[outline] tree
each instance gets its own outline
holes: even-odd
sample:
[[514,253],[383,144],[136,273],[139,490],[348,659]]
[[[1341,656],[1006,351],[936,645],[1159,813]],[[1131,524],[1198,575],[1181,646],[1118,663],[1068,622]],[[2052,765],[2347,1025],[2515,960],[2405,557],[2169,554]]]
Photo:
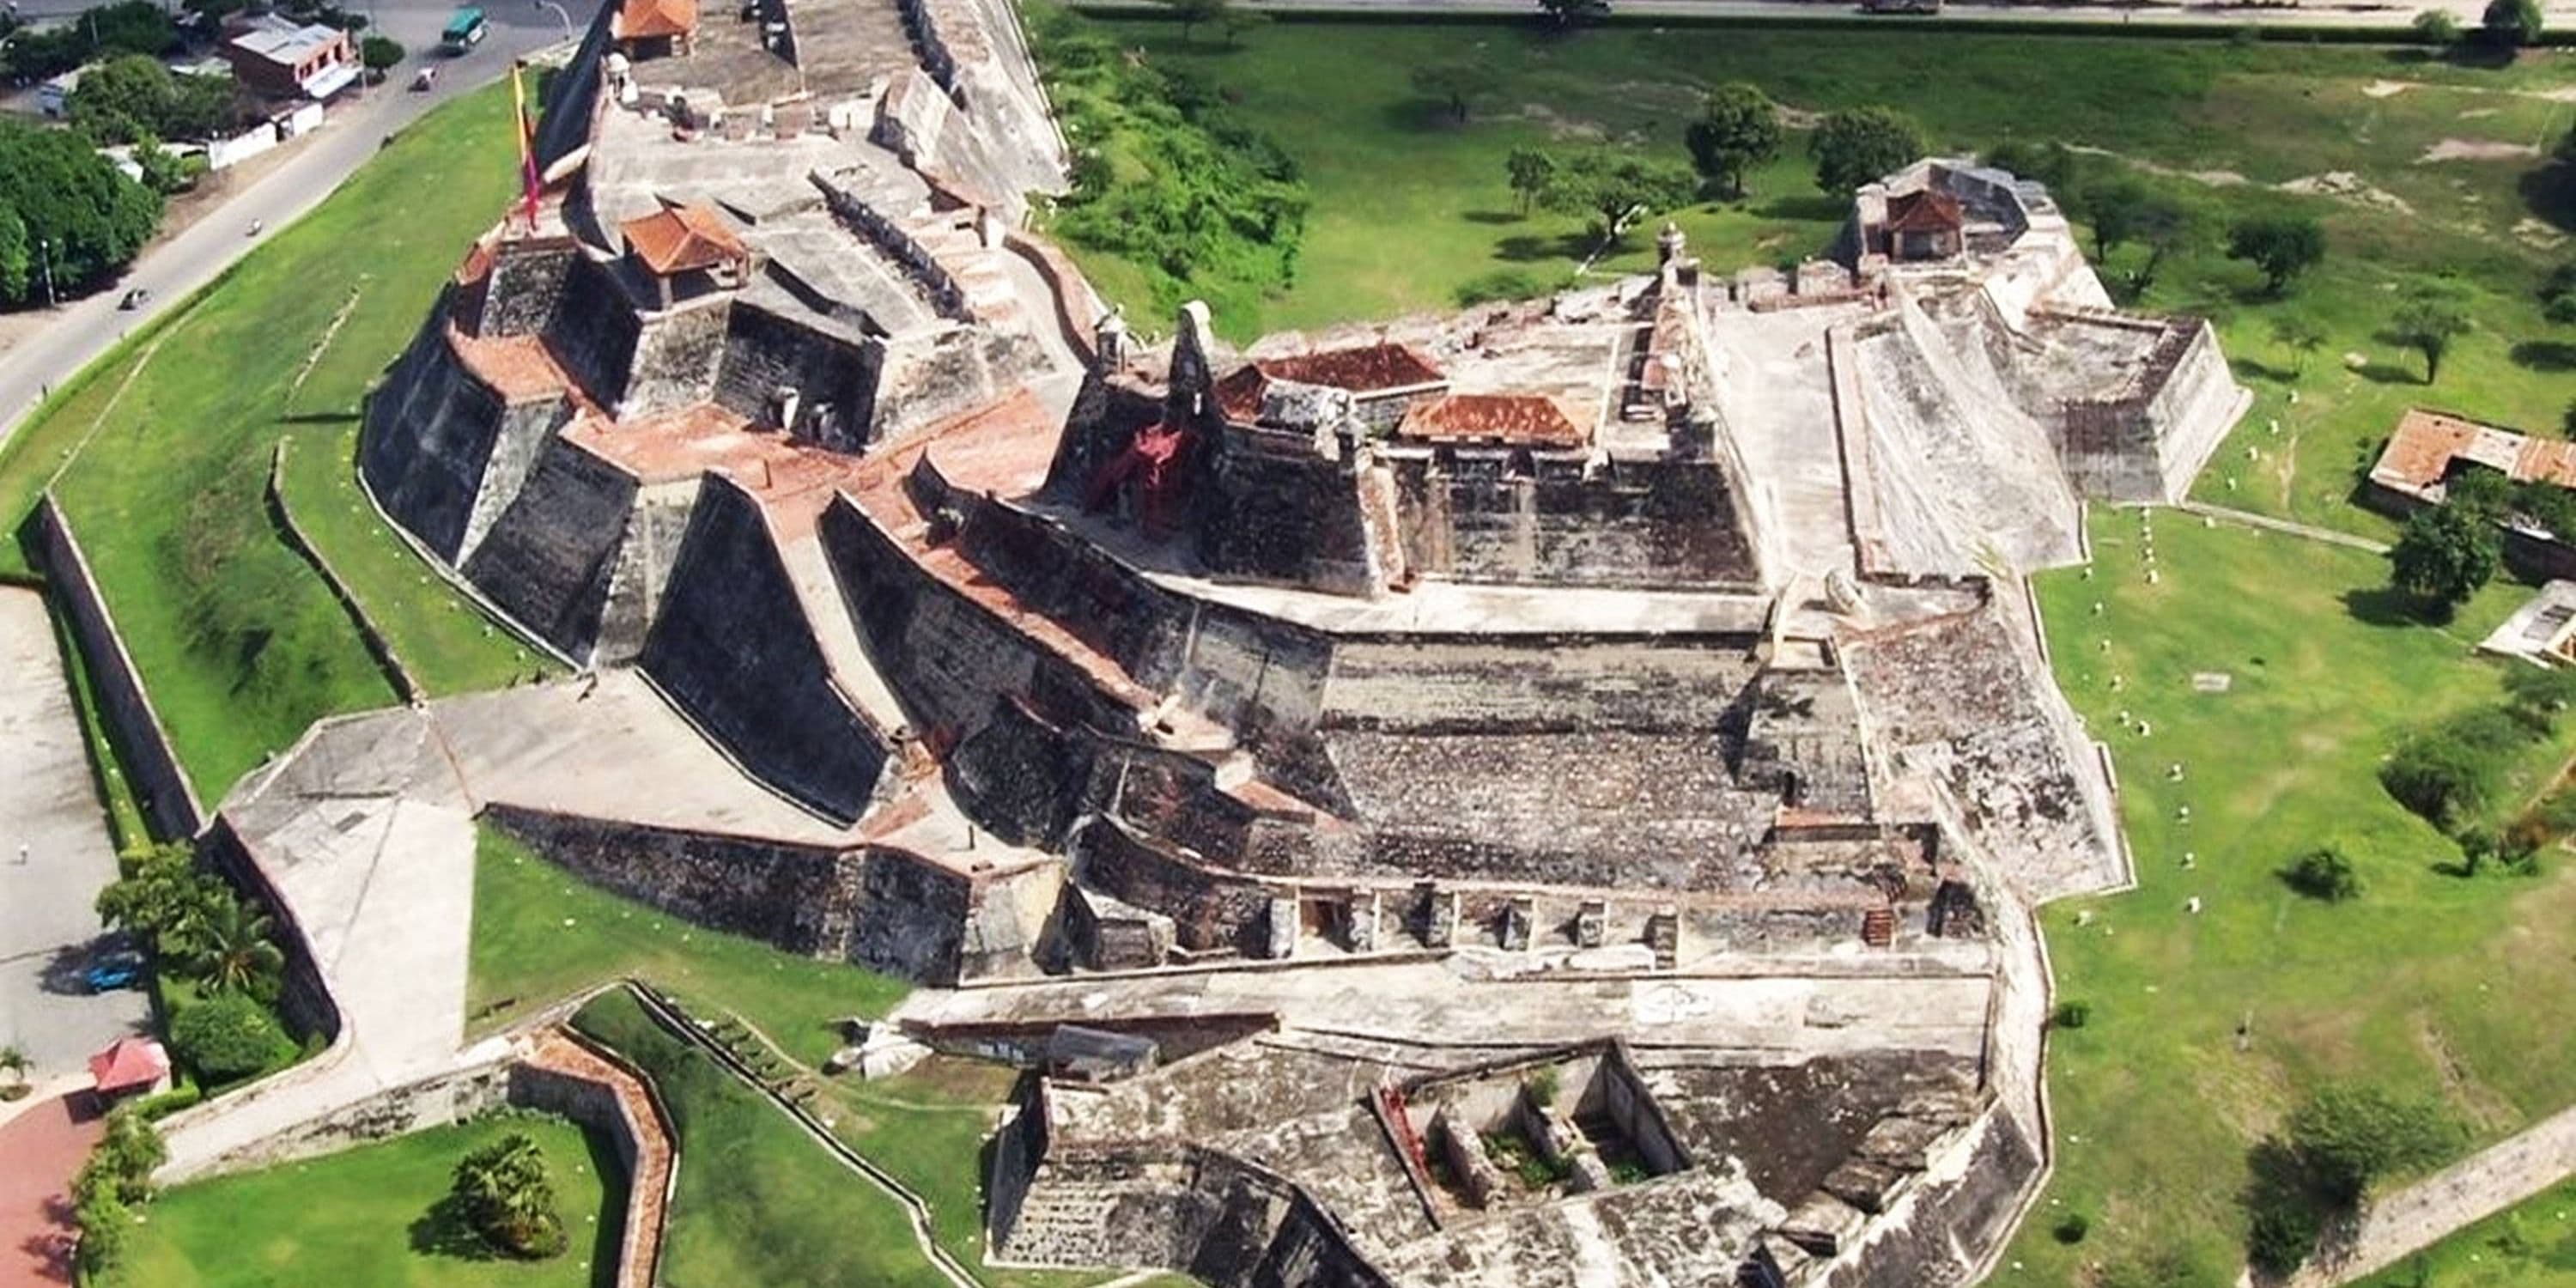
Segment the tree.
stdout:
[[2303,377],[2310,357],[2324,345],[2326,335],[2320,324],[2313,318],[2305,314],[2292,313],[2276,316],[2271,325],[2273,339],[2291,351],[2293,377]]
[[1554,177],[1558,165],[1554,155],[1543,150],[1530,147],[1517,147],[1510,152],[1506,160],[1509,184],[1521,213],[1526,214],[1539,200]]
[[98,1192],[77,1203],[72,1216],[79,1231],[75,1255],[83,1283],[101,1282],[122,1263],[130,1245],[133,1220],[130,1210],[111,1195]]
[[2553,323],[2576,323],[2576,261],[2556,265],[2543,278],[2538,294],[2544,308],[2544,315]]
[[1469,120],[1471,101],[1490,81],[1489,75],[1473,64],[1461,60],[1415,65],[1410,74],[1411,87],[1420,95],[1442,102],[1456,123],[1463,124]]
[[170,1023],[171,1046],[177,1056],[195,1069],[207,1084],[228,1083],[260,1072],[289,1047],[285,1034],[264,1006],[247,995],[229,994],[208,998],[180,1008]]
[[1594,234],[1616,244],[1631,214],[1664,210],[1688,201],[1695,183],[1690,171],[1680,166],[1606,148],[1583,152],[1559,161],[1538,202],[1552,211],[1589,216]]
[[1684,135],[1696,169],[1706,181],[1722,182],[1727,193],[1739,198],[1745,195],[1743,176],[1748,167],[1777,157],[1784,132],[1776,104],[1753,84],[1738,82],[1719,87],[1705,98],[1700,116],[1689,124]]
[[561,1253],[567,1242],[543,1155],[529,1136],[514,1132],[460,1159],[454,1173],[451,1194],[471,1227],[496,1251],[525,1258],[543,1258]]
[[2392,321],[2391,332],[2401,343],[2423,355],[2426,370],[2424,384],[2436,383],[2440,364],[2453,341],[2471,328],[2471,320],[2463,307],[2448,295],[2434,293],[2418,293],[2400,307]]
[[120,856],[121,877],[102,889],[95,902],[96,911],[106,924],[151,940],[156,949],[183,954],[187,937],[214,906],[232,899],[231,890],[216,876],[197,868],[192,850],[183,842],[150,847]]
[[362,65],[380,81],[386,72],[403,61],[407,54],[405,47],[398,41],[379,35],[369,35],[360,42],[360,54]]
[[[76,132],[44,129],[0,119],[0,207],[12,211],[24,230],[34,268],[4,302],[17,304],[35,296],[46,273],[65,294],[128,263],[150,235],[160,215],[161,198],[117,170]],[[16,283],[19,276],[0,267],[0,288]]]
[[69,119],[103,145],[126,143],[148,136],[167,138],[202,138],[224,131],[235,117],[235,89],[227,78],[173,73],[156,59],[146,55],[126,55],[89,68],[65,104]]
[[2432,9],[2417,13],[2410,26],[2418,41],[2430,47],[2446,49],[2459,43],[2461,28],[2456,18],[2446,10]]
[[2022,179],[2038,181],[2050,189],[2063,207],[2073,214],[2084,165],[2082,156],[2058,141],[2038,142],[2007,140],[1988,149],[1983,156],[1987,164],[2007,171]]
[[2312,217],[2288,214],[2259,214],[2237,220],[2229,229],[2228,257],[2249,261],[2264,273],[2267,291],[2277,296],[2296,278],[2323,260],[2327,244],[2322,224]]
[[1231,6],[1231,0],[1160,0],[1172,9],[1182,23],[1184,40],[1193,40],[1196,27],[1203,22],[1218,22]]
[[2301,855],[2284,875],[2286,882],[2301,894],[2326,902],[2345,902],[2360,894],[2360,881],[2349,859],[2331,847],[2323,847]]
[[2427,608],[2436,619],[2446,619],[2453,610],[2494,576],[2501,563],[2500,540],[2491,519],[2470,509],[2450,506],[2433,506],[2411,515],[2392,551],[2392,586]]
[[272,919],[237,897],[228,896],[204,909],[189,929],[180,948],[198,979],[212,992],[245,994],[265,1001],[275,997],[284,963],[283,953],[272,939]]
[[1827,116],[1810,140],[1809,150],[1816,167],[1816,180],[1820,188],[1833,195],[1847,195],[1862,185],[1908,165],[1924,153],[1926,147],[1919,127],[1908,117],[1887,107],[1871,106],[1836,112]]
[[2357,1205],[2372,1184],[2392,1172],[2432,1165],[2460,1143],[2461,1131],[2430,1102],[2399,1100],[2375,1089],[2331,1083],[2318,1089],[2293,1113],[2287,1125],[2288,1140],[2320,1196],[2347,1211]]
[[134,1205],[148,1201],[154,1192],[151,1176],[167,1159],[167,1149],[153,1123],[127,1104],[111,1112],[105,1120],[103,1135],[83,1168],[92,1185],[106,1187],[121,1204]]
[[2488,41],[2507,49],[2516,49],[2537,43],[2543,31],[2543,13],[2538,0],[2490,0],[2482,16],[2482,27]]

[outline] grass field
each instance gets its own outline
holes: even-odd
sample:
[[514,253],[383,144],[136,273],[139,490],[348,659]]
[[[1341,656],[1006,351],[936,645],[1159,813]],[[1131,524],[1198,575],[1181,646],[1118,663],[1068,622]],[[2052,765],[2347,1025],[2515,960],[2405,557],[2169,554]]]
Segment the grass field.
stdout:
[[[588,1288],[613,1284],[616,1252],[624,1218],[624,1179],[613,1146],[575,1125],[556,1119],[507,1115],[436,1129],[308,1161],[183,1186],[166,1192],[144,1209],[127,1266],[110,1279],[109,1288],[258,1288],[328,1284],[423,1288]],[[431,1219],[431,1208],[448,1192],[455,1163],[468,1152],[514,1131],[530,1134],[546,1157],[571,1245],[562,1256],[536,1263],[493,1259],[457,1250]]]
[[[1501,270],[1521,271],[1544,286],[1566,281],[1589,246],[1573,217],[1516,214],[1502,165],[1511,149],[1613,139],[1680,161],[1682,128],[1706,86],[1749,79],[1799,114],[1878,102],[1912,113],[1939,149],[1975,150],[2006,140],[2063,143],[2108,154],[2087,161],[2104,174],[2126,167],[2194,208],[2200,232],[2143,296],[2144,306],[2211,316],[2259,404],[2200,485],[2204,498],[2378,535],[2385,521],[2346,504],[2361,460],[2409,403],[2428,402],[2516,426],[2552,430],[2576,388],[2576,329],[2547,325],[2530,290],[2576,229],[2576,178],[2534,157],[2576,121],[2565,91],[2576,54],[2533,54],[2509,68],[2463,68],[2402,50],[2264,43],[1848,29],[1831,32],[1624,25],[1560,38],[1526,24],[1282,22],[1253,30],[1233,49],[1207,33],[1190,44],[1169,21],[1127,20],[1098,25],[1138,56],[1212,81],[1240,120],[1270,133],[1302,165],[1314,201],[1294,287],[1215,320],[1230,338],[1451,306],[1461,287]],[[1698,204],[1675,215],[1713,271],[1821,254],[1845,208],[1816,189],[1796,129],[1781,159],[1752,173],[1746,201]],[[2276,209],[2313,213],[2328,226],[2329,262],[2281,300],[2262,295],[2256,273],[2219,253],[2228,218]],[[2450,354],[2438,386],[2419,385],[2420,363],[2381,334],[2400,291],[2440,280],[2467,294],[2481,326]],[[1488,80],[1463,127],[1409,86],[1415,65],[1470,58]],[[1095,283],[1147,322],[1135,268],[1075,247]],[[2327,338],[2302,356],[2273,339],[2278,318],[2312,318]],[[1651,230],[1641,227],[1605,266],[1626,271],[1650,262]],[[2354,176],[2355,194],[2317,196],[2280,187],[2334,173]],[[2112,276],[2134,271],[2144,251],[2115,250]]]
[[665,1032],[646,1015],[631,994],[619,989],[594,998],[575,1016],[576,1027],[616,1049],[650,1075],[675,1119],[682,1169],[665,1231],[664,1277],[674,1285],[785,1284],[879,1288],[945,1288],[946,1281],[917,1252],[901,1209],[809,1139],[787,1117],[704,1055]]
[[580,880],[535,856],[509,837],[486,827],[479,832],[467,1013],[478,1027],[495,1027],[593,985],[624,977],[642,978],[701,1013],[731,1012],[763,1030],[800,1063],[818,1065],[841,1043],[835,1021],[852,1015],[879,1016],[901,999],[907,987],[902,981],[849,965],[798,957],[749,938],[705,930]]
[[2493,1218],[2473,1225],[2381,1273],[2360,1281],[2356,1288],[2576,1288],[2576,1181],[2567,1181]]
[[[307,218],[280,232],[206,291],[113,351],[18,432],[0,459],[0,518],[14,525],[50,481],[63,499],[188,773],[210,802],[265,755],[288,745],[316,717],[396,700],[325,584],[278,536],[261,501],[271,444],[288,432],[317,439],[306,466],[328,466],[330,451],[342,452],[366,386],[417,327],[462,248],[502,210],[512,188],[506,97],[495,91],[460,99],[404,133]],[[370,521],[347,470],[298,471],[295,503],[314,518],[314,540],[355,584],[426,682],[439,691],[488,686],[536,668]],[[25,552],[9,549],[0,562],[23,569]]]
[[[2457,850],[2378,787],[2374,770],[2400,736],[2449,712],[2497,700],[2501,671],[2468,651],[2524,592],[2490,586],[2448,630],[2382,622],[2383,561],[2362,552],[2199,521],[2173,512],[2096,511],[2094,575],[2053,571],[2038,582],[2060,684],[2116,758],[2140,889],[2122,896],[2054,905],[2043,913],[2062,997],[2091,1005],[2090,1023],[2055,1035],[2050,1075],[2061,1151],[2050,1199],[2091,1219],[2091,1238],[2069,1249],[2034,1220],[2008,1256],[2026,1266],[1997,1283],[2070,1284],[2080,1266],[2169,1242],[2193,1251],[2213,1283],[2236,1266],[2243,1222],[2235,1203],[2248,1149],[2318,1080],[2348,1077],[2442,1099],[2484,1141],[2576,1098],[2576,992],[2565,987],[2576,940],[2576,866],[2558,853],[2537,877],[2444,875]],[[2277,875],[2299,852],[2335,844],[2358,866],[2365,890],[2357,902],[2328,906],[2296,896]],[[2567,731],[2520,762],[2510,797],[2528,798],[2576,742]],[[2162,578],[2144,581],[2148,526]],[[2201,692],[2195,677],[2226,675],[2225,692]]]

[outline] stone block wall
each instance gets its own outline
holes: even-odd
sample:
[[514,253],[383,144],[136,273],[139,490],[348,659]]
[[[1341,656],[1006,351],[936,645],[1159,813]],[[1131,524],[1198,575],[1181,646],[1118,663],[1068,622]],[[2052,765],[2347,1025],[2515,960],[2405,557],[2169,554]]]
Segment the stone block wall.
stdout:
[[557,427],[570,416],[570,405],[562,397],[504,404],[453,561],[461,565],[470,562],[495,522],[520,495],[532,474],[555,441]]
[[728,480],[703,482],[679,556],[640,658],[641,667],[667,695],[753,775],[806,807],[843,824],[855,820],[873,799],[889,752],[832,681],[829,666],[756,501]]
[[1502,453],[1461,453],[1451,457],[1406,456],[1393,459],[1405,564],[1422,575],[1463,581],[1652,587],[1752,585],[1760,576],[1745,514],[1719,463],[1704,461],[1620,461],[1601,469],[1574,458],[1513,459]]
[[765,425],[777,421],[780,390],[793,387],[799,394],[799,425],[788,427],[800,436],[838,451],[857,451],[870,441],[881,344],[806,327],[751,303],[736,302],[726,314],[721,360],[713,376],[713,398],[726,408]]
[[718,292],[642,318],[634,345],[631,373],[616,411],[619,419],[631,419],[690,406],[707,399],[717,383],[720,367],[729,353],[730,294]]
[[462,566],[465,576],[520,622],[574,659],[590,659],[598,642],[612,579],[626,541],[638,490],[635,480],[617,467],[559,436],[549,434],[527,481]]
[[523,238],[505,238],[495,244],[492,264],[481,293],[480,308],[472,334],[490,337],[514,336],[541,332],[552,316],[562,296],[569,271],[582,252],[571,238],[534,241]]
[[702,481],[696,478],[639,487],[625,521],[624,538],[608,575],[608,584],[591,659],[596,666],[625,665],[640,655],[678,556]]
[[676,831],[493,804],[482,817],[550,861],[590,881],[701,926],[751,936],[790,952],[819,957],[837,955],[849,909],[858,897],[864,860],[857,852],[706,833]]
[[360,456],[361,473],[376,500],[394,520],[450,563],[458,561],[487,463],[500,436],[503,408],[501,398],[467,374],[449,341],[446,305],[443,300],[367,402]]
[[1176,944],[1192,951],[1231,950],[1258,957],[1267,939],[1273,887],[1236,875],[1219,872],[1189,862],[1120,823],[1099,818],[1078,829],[1067,844],[1079,880],[1122,901],[1172,917]]
[[615,276],[615,267],[584,254],[575,258],[568,267],[563,292],[542,333],[548,349],[560,366],[596,403],[613,408],[624,403],[643,326]]
[[1349,463],[1319,455],[1307,436],[1233,429],[1217,438],[1196,484],[1194,519],[1198,557],[1217,575],[1347,594],[1371,594],[1383,589],[1386,577],[1370,548],[1356,477]]
[[164,1185],[246,1171],[337,1153],[347,1149],[470,1120],[508,1104],[511,1079],[510,1063],[505,1059],[482,1063],[395,1088],[302,1121],[280,1133],[183,1170],[166,1169],[154,1179]]

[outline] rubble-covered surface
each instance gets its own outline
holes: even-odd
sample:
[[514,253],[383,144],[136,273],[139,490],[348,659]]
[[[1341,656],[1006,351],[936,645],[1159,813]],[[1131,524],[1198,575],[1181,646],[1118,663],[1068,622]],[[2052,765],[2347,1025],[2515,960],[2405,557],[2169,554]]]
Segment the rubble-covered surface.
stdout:
[[1937,1052],[1889,1050],[1846,1056],[1821,1056],[1793,1064],[1668,1064],[1646,1068],[1642,1073],[1680,1138],[1699,1160],[1739,1159],[1756,1189],[1771,1200],[1794,1207],[1822,1185],[1913,1092],[1962,1091],[1973,1086],[1974,1065],[1956,1056]]

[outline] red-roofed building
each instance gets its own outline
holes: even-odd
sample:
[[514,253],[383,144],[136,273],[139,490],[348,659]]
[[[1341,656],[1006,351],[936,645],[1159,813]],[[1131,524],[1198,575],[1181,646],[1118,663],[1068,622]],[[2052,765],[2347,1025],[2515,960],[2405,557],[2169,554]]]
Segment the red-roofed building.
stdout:
[[664,308],[708,285],[727,288],[739,285],[748,270],[749,252],[737,234],[713,208],[704,204],[667,202],[660,211],[621,223],[620,232],[631,260],[656,282]]
[[637,59],[688,53],[699,18],[698,0],[623,0],[612,22],[612,34],[622,51]]
[[114,1099],[128,1095],[154,1092],[166,1088],[171,1070],[170,1058],[161,1043],[150,1039],[129,1036],[119,1039],[107,1049],[91,1057],[88,1062],[97,1092],[102,1099]]
[[1573,449],[1585,446],[1591,435],[1556,399],[1539,395],[1453,393],[1413,404],[1393,433],[1398,440],[1443,445]]
[[1889,198],[1887,224],[1890,255],[1899,262],[1944,259],[1961,254],[1964,248],[1964,210],[1958,199],[1938,189],[1927,188]]
[[1256,359],[1216,382],[1215,393],[1219,408],[1228,420],[1240,424],[1257,424],[1267,390],[1273,382],[1322,386],[1352,393],[1356,415],[1373,429],[1384,430],[1396,424],[1415,400],[1447,391],[1447,377],[1434,362],[1410,345],[1381,340],[1371,344],[1287,356]]

